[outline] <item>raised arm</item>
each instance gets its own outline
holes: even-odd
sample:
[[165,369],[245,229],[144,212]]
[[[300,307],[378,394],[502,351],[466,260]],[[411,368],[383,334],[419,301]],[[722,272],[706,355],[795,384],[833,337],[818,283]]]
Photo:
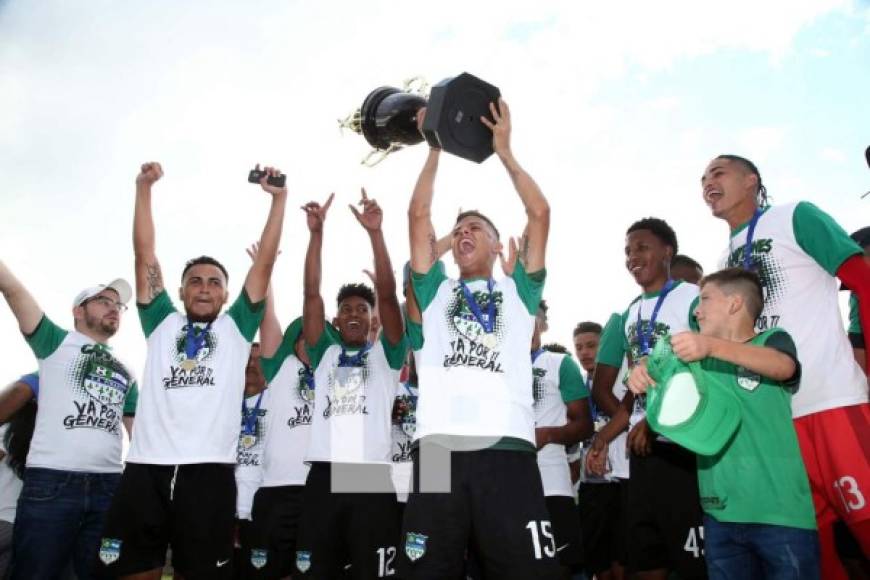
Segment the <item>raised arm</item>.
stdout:
[[303,334],[306,345],[314,347],[324,330],[325,309],[321,293],[321,263],[323,228],[327,212],[334,198],[332,193],[323,206],[316,202],[310,202],[301,208],[306,214],[310,237],[304,265],[303,284]]
[[[434,184],[440,153],[440,149],[430,148],[428,156],[419,176],[412,195],[408,211],[411,264],[412,271],[425,274],[437,260],[439,256],[438,240],[431,219],[431,207],[434,190]],[[418,112],[417,116],[418,130],[422,127],[425,112],[425,108]]]
[[259,250],[247,275],[244,286],[248,296],[253,303],[260,302],[266,297],[266,293],[277,256],[282,231],[287,195],[287,188],[272,186],[267,183],[268,177],[277,176],[281,173],[278,168],[266,167],[265,174],[260,181],[261,188],[272,196],[270,210],[259,243]]
[[43,312],[35,300],[23,285],[16,278],[4,263],[0,260],[0,290],[18,322],[21,332],[26,335],[33,334],[43,316]]
[[155,233],[151,204],[151,198],[152,186],[164,175],[161,165],[156,162],[149,162],[141,165],[140,172],[136,178],[136,194],[134,214],[133,239],[135,260],[136,294],[137,303],[148,304],[164,289],[164,283],[160,266],[156,256]]
[[520,251],[520,258],[529,273],[537,272],[545,267],[546,244],[548,239],[550,215],[550,207],[539,187],[529,174],[521,167],[514,157],[510,146],[511,120],[510,111],[506,102],[499,98],[498,108],[491,102],[490,109],[495,123],[490,122],[485,116],[481,116],[481,122],[493,131],[493,148],[506,169],[525,208],[527,216],[527,223]]
[[367,232],[371,242],[374,258],[375,271],[374,276],[375,290],[378,311],[382,328],[386,338],[391,345],[397,345],[403,336],[403,323],[399,304],[396,292],[396,283],[382,229],[382,211],[375,199],[369,199],[364,188],[361,191],[362,197],[359,203],[363,208],[361,212],[352,205],[349,206],[355,217]]
[[[282,334],[280,324],[276,314],[273,288],[270,283],[267,290],[263,319],[260,324],[260,351],[262,357],[269,358],[273,356],[280,346],[282,339]],[[246,251],[253,261],[256,261],[256,256],[260,246],[256,243],[251,245]]]

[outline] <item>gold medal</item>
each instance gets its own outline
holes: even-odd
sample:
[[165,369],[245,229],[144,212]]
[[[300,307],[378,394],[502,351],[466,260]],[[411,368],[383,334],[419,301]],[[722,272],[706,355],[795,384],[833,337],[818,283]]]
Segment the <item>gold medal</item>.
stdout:
[[498,341],[497,336],[493,333],[484,333],[482,338],[482,342],[487,348],[492,349],[496,346]]
[[249,434],[245,434],[242,438],[242,444],[245,449],[250,449],[256,444],[257,438],[255,435]]
[[197,366],[197,361],[194,359],[189,359],[185,358],[180,364],[181,367],[184,371],[189,372],[193,371]]

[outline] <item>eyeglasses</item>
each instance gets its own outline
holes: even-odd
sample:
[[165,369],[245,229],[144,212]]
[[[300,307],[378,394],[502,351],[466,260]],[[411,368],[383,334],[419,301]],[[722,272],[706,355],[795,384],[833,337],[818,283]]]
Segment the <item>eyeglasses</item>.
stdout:
[[98,302],[103,306],[107,308],[116,308],[120,312],[125,312],[128,310],[128,306],[120,302],[114,300],[106,296],[98,296],[93,298],[86,301],[85,303],[90,302]]

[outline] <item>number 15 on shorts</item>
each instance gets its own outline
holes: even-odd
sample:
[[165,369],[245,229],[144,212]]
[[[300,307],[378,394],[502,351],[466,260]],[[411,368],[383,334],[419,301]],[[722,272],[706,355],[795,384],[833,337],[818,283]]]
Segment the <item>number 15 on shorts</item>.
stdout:
[[526,526],[531,535],[532,546],[534,550],[535,558],[539,560],[544,557],[549,558],[553,558],[556,553],[555,539],[551,527],[551,522],[546,520],[536,521],[531,519]]

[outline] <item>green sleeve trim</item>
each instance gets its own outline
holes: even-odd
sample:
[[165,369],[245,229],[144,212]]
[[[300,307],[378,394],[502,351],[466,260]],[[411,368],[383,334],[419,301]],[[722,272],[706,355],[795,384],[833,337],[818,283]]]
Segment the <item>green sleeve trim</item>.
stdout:
[[596,358],[596,363],[603,364],[620,369],[626,350],[624,331],[624,315],[613,313],[603,329]]
[[850,294],[849,303],[849,321],[848,334],[856,334],[860,335],[863,334],[859,311],[859,305],[857,296],[854,292]]
[[527,273],[524,266],[521,261],[517,260],[512,276],[516,286],[519,295],[530,314],[534,316],[536,313],[542,297],[544,284],[546,277],[546,269],[542,269],[536,272],[531,273]]
[[253,342],[256,332],[265,313],[265,299],[253,304],[245,289],[243,288],[240,294],[231,306],[227,314],[232,318],[240,332],[248,342]]
[[862,253],[862,249],[833,218],[811,203],[807,202],[799,202],[796,207],[793,214],[793,230],[799,246],[831,275],[836,276],[837,269],[851,256]]
[[319,337],[315,345],[311,346],[306,343],[306,350],[308,354],[310,362],[310,366],[316,370],[329,347],[335,344],[338,344],[338,340],[334,333],[327,330],[329,325],[325,325],[324,330]]
[[502,437],[488,449],[499,450],[512,451],[536,453],[537,451],[534,445],[524,439],[512,437]]
[[414,351],[420,351],[423,347],[424,341],[422,324],[416,323],[410,320],[406,320],[406,332],[410,348]]
[[37,359],[44,360],[53,354],[61,344],[68,334],[66,330],[62,329],[55,324],[44,314],[34,331],[29,335],[25,335],[25,338],[35,355]]
[[295,356],[295,344],[301,331],[301,319],[297,319],[286,328],[282,337],[282,341],[278,348],[272,357],[261,357],[260,361],[262,370],[267,383],[270,383],[278,373],[286,358],[292,355]]
[[165,288],[148,304],[137,303],[137,308],[141,325],[146,338],[148,338],[164,320],[176,310],[169,297],[168,293]]
[[138,382],[133,381],[126,394],[123,410],[123,416],[135,416],[139,393],[138,388]]
[[774,349],[790,357],[794,361],[796,366],[794,375],[787,380],[780,383],[792,390],[796,390],[800,382],[802,372],[802,368],[798,358],[797,349],[792,337],[784,330],[779,328],[773,328],[759,336],[756,340],[766,347]]
[[396,370],[400,370],[405,362],[408,349],[408,343],[404,333],[400,340],[395,345],[391,345],[389,341],[386,337],[385,333],[381,332],[380,341],[384,351],[388,363],[391,369]]
[[570,355],[564,355],[561,362],[559,372],[559,387],[563,402],[568,403],[589,397],[590,393],[582,377],[579,367]]
[[700,299],[700,295],[695,297],[690,306],[688,314],[688,324],[691,330],[695,332],[700,332],[700,327],[695,314],[697,308],[699,304]]
[[421,312],[425,311],[433,301],[442,282],[447,279],[444,269],[443,262],[439,260],[432,265],[427,273],[423,274],[412,271],[411,279],[413,290]]

